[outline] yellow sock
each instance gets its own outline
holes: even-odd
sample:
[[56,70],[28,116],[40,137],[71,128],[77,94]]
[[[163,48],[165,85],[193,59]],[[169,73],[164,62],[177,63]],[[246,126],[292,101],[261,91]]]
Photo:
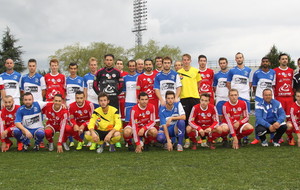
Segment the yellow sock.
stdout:
[[115,136],[117,137],[112,137],[110,141],[110,144],[114,144],[120,141],[121,140],[121,136]]

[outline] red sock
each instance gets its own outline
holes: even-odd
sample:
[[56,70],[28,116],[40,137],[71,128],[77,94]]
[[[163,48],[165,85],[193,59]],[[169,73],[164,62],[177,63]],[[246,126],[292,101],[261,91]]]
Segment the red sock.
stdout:
[[291,130],[286,130],[286,133],[289,139],[292,139],[293,137],[293,128],[289,129]]
[[134,137],[131,136],[127,137],[124,136],[124,139],[127,144],[128,142],[128,145],[132,145],[132,141],[130,140]]
[[196,132],[194,131],[189,132],[191,133],[187,133],[188,136],[193,143],[197,143],[196,136]]
[[146,137],[148,138],[145,137],[145,144],[150,144],[153,140],[154,142],[155,138],[151,136]]
[[223,131],[220,136],[223,138],[223,141],[227,141],[228,140],[227,137],[229,133],[230,132],[225,132]]
[[45,137],[48,141],[49,143],[53,143],[53,131],[52,130],[48,128],[48,129],[45,130]]
[[243,137],[248,136],[252,133],[253,133],[254,129],[248,129],[250,130],[246,130],[242,131],[242,135]]

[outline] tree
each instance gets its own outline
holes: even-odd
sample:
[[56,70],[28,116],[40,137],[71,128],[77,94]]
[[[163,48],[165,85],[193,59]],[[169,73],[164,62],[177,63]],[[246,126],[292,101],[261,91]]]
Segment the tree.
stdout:
[[[278,59],[280,54],[284,53],[280,51],[279,52],[276,46],[274,45],[273,45],[270,50],[270,52],[265,56],[268,57],[271,63],[271,68],[275,68],[279,66],[279,61]],[[288,67],[289,67],[295,70],[296,69],[295,62],[293,60],[292,61],[290,56],[288,53],[288,62],[289,60]]]
[[130,55],[134,58],[132,59],[140,59],[138,58],[144,59],[149,58],[153,59],[157,56],[163,56],[161,57],[167,56],[171,57],[174,61],[176,60],[180,60],[181,58],[181,51],[179,47],[171,47],[167,45],[162,46],[164,47],[159,47],[158,42],[157,42],[153,40],[149,40],[147,44],[137,47],[137,46],[128,50],[128,55]]
[[[10,58],[14,61],[15,65],[14,70],[18,71],[16,72],[21,72],[25,70],[24,62],[23,61],[21,57],[21,56],[23,53],[22,49],[21,51],[22,46],[17,46],[15,47],[16,44],[19,40],[14,37],[14,35],[12,35],[9,28],[7,26],[6,30],[3,35],[1,45],[0,53],[0,57],[1,65],[4,65],[6,59]],[[5,67],[2,66],[0,69],[0,73],[5,72]]]
[[88,64],[89,58],[94,57],[98,59],[99,67],[102,67],[101,63],[104,58],[104,55],[110,53],[114,55],[116,59],[121,59],[125,61],[127,61],[125,49],[121,47],[110,44],[107,44],[103,42],[94,42],[89,45],[89,46],[85,47],[80,45],[80,43],[76,43],[72,45],[67,46],[62,49],[57,50],[54,55],[53,55],[48,58],[57,58],[60,62],[61,68],[64,73],[67,74],[68,68],[69,63],[74,62],[78,64],[78,74],[79,76],[83,76],[87,73],[89,72]]

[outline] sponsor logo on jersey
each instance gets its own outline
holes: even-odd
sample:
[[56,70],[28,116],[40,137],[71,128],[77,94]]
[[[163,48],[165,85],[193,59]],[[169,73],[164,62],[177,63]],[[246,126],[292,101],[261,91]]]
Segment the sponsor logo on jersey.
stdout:
[[161,90],[173,90],[175,85],[173,84],[175,83],[165,83],[161,85]]
[[9,83],[5,83],[4,87],[5,85],[5,89],[16,89],[17,88],[17,84],[12,82],[7,82]]
[[279,88],[279,91],[282,92],[289,92],[289,85],[285,83],[284,84],[284,85]]
[[38,87],[36,86],[26,86],[24,90],[26,91],[24,92],[30,92],[34,93],[38,92]]
[[28,126],[32,125],[39,122],[40,120],[39,115],[38,115],[36,116],[35,116],[31,118],[29,118],[25,120],[25,125]]

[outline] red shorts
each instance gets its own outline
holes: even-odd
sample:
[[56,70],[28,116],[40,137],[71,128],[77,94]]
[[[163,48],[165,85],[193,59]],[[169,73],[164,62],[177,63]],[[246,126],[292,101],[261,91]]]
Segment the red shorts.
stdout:
[[281,104],[285,112],[287,117],[290,117],[290,113],[291,105],[293,105],[294,101],[294,99],[291,95],[291,97],[278,97],[280,96],[274,98],[279,101]]
[[159,104],[159,100],[157,99],[149,99],[149,103],[153,105],[154,105],[155,111],[155,119],[158,120],[159,118],[158,114],[159,110],[158,106]]
[[119,102],[120,112],[121,118],[122,120],[125,119],[125,98],[119,98]]

